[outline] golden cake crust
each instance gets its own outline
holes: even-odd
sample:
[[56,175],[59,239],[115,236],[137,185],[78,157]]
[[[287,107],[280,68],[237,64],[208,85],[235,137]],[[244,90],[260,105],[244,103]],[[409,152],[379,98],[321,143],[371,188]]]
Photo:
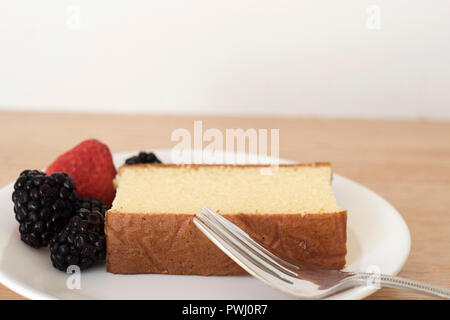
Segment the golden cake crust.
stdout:
[[[112,273],[127,274],[149,273],[195,275],[241,275],[247,273],[211,242],[193,223],[194,214],[161,214],[123,213],[111,210],[106,213],[105,231],[107,236],[107,271]],[[294,264],[308,263],[331,269],[341,269],[345,266],[346,246],[346,229],[347,211],[334,213],[294,214],[239,214],[223,215],[277,255]]]
[[[242,168],[268,168],[274,166],[270,164],[194,164],[185,164],[163,163],[137,163],[139,164],[128,165],[124,165],[119,168],[118,173],[123,170],[130,169],[134,169],[140,167],[149,167],[172,168],[176,168],[185,167],[194,169],[198,168],[207,167],[220,167],[227,168],[225,167]],[[312,163],[303,163],[281,164],[276,164],[275,167],[331,167],[331,162],[314,162]]]

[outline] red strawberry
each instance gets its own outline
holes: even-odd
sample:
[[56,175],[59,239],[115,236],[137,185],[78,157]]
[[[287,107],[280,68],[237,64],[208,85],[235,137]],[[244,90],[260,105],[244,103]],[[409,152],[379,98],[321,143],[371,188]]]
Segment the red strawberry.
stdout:
[[115,190],[113,184],[113,180],[116,174],[116,170],[112,160],[112,156],[108,146],[95,139],[90,139],[82,142],[70,150],[61,155],[50,165],[46,171],[47,175],[57,172],[66,172],[75,182],[78,196],[89,196],[99,198],[105,205],[110,206],[115,195]]

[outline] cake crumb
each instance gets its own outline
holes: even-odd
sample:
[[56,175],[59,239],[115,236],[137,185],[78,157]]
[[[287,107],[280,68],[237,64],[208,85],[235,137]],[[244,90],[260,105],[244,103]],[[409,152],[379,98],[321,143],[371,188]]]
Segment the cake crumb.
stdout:
[[301,241],[299,244],[299,245],[302,249],[306,250],[307,246],[306,247],[306,242],[305,241]]

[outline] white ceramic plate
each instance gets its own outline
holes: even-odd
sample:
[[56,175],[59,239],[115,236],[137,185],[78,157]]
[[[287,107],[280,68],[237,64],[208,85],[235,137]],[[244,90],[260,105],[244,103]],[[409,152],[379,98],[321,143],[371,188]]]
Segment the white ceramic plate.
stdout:
[[[156,275],[116,275],[105,272],[104,264],[81,273],[81,289],[68,289],[66,283],[69,275],[52,268],[47,249],[32,249],[19,240],[18,225],[14,218],[11,196],[13,188],[13,183],[0,190],[0,281],[15,292],[32,299],[293,299],[249,276],[206,277],[200,276]],[[358,271],[379,271],[386,274],[394,275],[398,273],[407,259],[410,249],[410,237],[408,228],[401,216],[390,204],[372,191],[357,183],[336,174],[332,183],[339,204],[348,211],[348,243],[347,270]],[[362,299],[377,290],[372,287],[358,287],[333,295],[333,299]],[[236,158],[238,163],[253,163],[255,159],[246,159],[242,155],[226,154],[225,163]],[[136,152],[114,154],[115,166],[120,166],[126,158]],[[170,162],[170,150],[155,150],[156,154],[164,162]],[[292,161],[280,160],[280,163],[292,163]]]

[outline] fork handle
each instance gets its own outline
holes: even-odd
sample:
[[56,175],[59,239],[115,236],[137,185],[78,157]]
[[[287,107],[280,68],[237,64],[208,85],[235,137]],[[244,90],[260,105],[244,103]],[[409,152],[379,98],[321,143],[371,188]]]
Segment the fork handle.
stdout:
[[358,273],[351,277],[347,280],[354,280],[357,284],[362,285],[378,285],[382,287],[387,287],[406,290],[415,291],[415,292],[446,299],[450,299],[450,290],[446,288],[440,286],[432,285],[422,282],[405,278],[394,276],[382,274],[366,273]]

